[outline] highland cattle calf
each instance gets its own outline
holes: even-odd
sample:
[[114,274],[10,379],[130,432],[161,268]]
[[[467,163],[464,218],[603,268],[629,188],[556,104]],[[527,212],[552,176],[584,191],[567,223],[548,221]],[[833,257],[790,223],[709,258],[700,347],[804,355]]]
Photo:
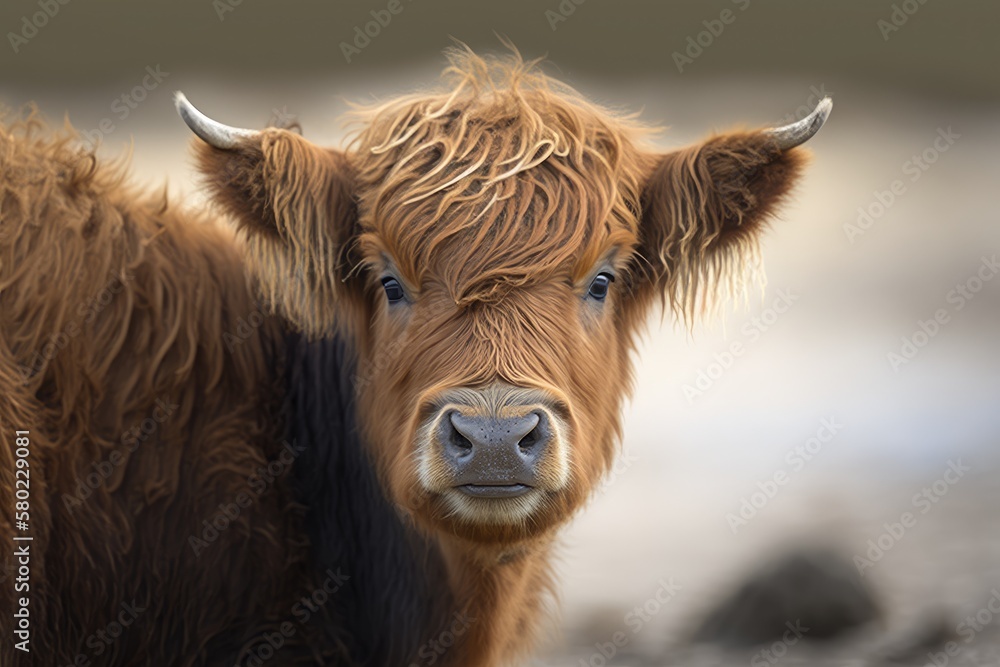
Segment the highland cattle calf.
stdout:
[[[633,119],[601,108],[517,58],[485,58],[454,51],[442,90],[405,96],[356,112],[361,129],[347,149],[323,148],[286,129],[242,130],[210,120],[178,94],[178,111],[197,136],[195,151],[207,192],[237,231],[124,184],[121,168],[100,163],[68,133],[49,133],[33,119],[8,123],[0,132],[0,521],[8,575],[0,590],[0,664],[7,665],[278,665],[319,664],[492,666],[516,661],[531,651],[551,589],[550,557],[556,534],[610,469],[620,440],[622,404],[629,392],[632,348],[651,308],[663,302],[687,320],[719,294],[740,286],[764,229],[804,169],[803,143],[819,130],[831,108],[827,99],[803,121],[777,129],[720,134],[690,147],[660,153],[647,145],[648,131]],[[30,585],[15,593],[19,564],[7,539],[30,534]],[[16,530],[16,481],[30,478],[28,529]],[[21,597],[30,615],[29,655],[13,645]],[[15,478],[15,431],[27,431],[29,473]]]

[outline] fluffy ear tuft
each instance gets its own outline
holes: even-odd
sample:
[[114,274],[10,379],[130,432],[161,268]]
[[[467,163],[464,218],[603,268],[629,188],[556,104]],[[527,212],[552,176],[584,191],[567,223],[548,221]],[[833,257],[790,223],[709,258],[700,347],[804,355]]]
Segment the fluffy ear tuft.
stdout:
[[768,221],[775,213],[803,171],[808,157],[803,149],[780,150],[773,137],[764,132],[742,132],[716,136],[703,143],[660,156],[644,188],[642,207],[638,296],[643,302],[658,295],[687,322],[719,302],[719,296],[732,296],[744,291],[748,277],[754,274],[759,265],[759,241]]
[[316,146],[296,134],[285,130],[267,129],[250,138],[243,139],[234,149],[219,149],[201,141],[195,141],[197,161],[212,199],[234,218],[246,241],[248,262],[265,303],[313,337],[327,334],[335,329],[347,288],[344,284],[352,266],[350,252],[356,233],[357,217],[352,187],[353,171],[345,153]]

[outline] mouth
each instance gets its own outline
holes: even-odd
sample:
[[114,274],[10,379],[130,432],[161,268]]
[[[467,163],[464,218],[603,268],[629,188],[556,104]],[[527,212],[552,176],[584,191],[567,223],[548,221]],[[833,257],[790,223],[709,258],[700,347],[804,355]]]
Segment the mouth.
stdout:
[[454,487],[455,489],[468,496],[479,498],[510,498],[522,496],[532,491],[534,487],[524,484],[465,484]]

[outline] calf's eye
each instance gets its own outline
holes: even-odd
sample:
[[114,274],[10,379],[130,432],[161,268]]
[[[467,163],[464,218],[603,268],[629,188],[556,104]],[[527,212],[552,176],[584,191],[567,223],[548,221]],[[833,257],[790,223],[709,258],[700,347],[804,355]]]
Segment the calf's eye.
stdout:
[[611,282],[615,279],[610,273],[602,272],[595,277],[591,284],[588,292],[588,296],[598,301],[604,301],[608,293]]
[[385,292],[387,299],[390,303],[395,303],[403,300],[405,295],[402,287],[399,281],[395,277],[387,276],[382,278],[381,282]]

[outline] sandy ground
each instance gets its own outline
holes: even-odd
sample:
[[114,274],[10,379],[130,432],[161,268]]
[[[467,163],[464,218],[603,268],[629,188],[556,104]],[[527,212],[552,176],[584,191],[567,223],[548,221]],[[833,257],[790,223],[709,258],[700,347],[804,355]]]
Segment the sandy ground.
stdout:
[[[640,350],[635,396],[626,414],[625,456],[617,474],[565,533],[557,570],[561,581],[560,630],[536,661],[541,665],[603,664],[595,646],[621,630],[628,642],[607,665],[876,664],[895,646],[911,645],[927,623],[950,627],[961,649],[950,665],[1000,665],[1000,621],[991,620],[967,642],[958,623],[986,608],[1000,582],[1000,455],[1000,355],[996,350],[1000,280],[987,281],[959,307],[952,290],[971,281],[1000,246],[996,155],[1000,155],[1000,121],[991,110],[902,97],[837,81],[720,82],[667,90],[656,80],[630,83],[576,82],[585,92],[605,102],[645,109],[645,118],[672,126],[658,143],[666,149],[740,122],[758,126],[792,113],[821,88],[836,99],[831,122],[812,143],[816,162],[764,244],[769,287],[711,326],[699,326],[691,334],[654,318]],[[832,643],[796,642],[776,664],[752,651],[733,652],[685,644],[686,632],[744,574],[792,544],[823,542],[851,558],[863,554],[906,511],[915,521],[864,574],[884,610],[883,623]],[[77,127],[96,128],[109,116],[116,127],[104,137],[105,153],[118,154],[131,140],[136,178],[147,184],[164,182],[193,206],[200,206],[186,152],[187,132],[173,114],[169,93],[182,88],[195,103],[224,122],[255,127],[276,113],[296,115],[309,138],[335,144],[344,135],[336,120],[346,100],[403,90],[428,73],[406,72],[374,92],[367,81],[284,81],[230,89],[177,75],[155,91],[126,119],[116,117],[110,105],[121,90],[51,92],[0,89],[0,99],[13,106],[34,97],[51,119],[68,109]],[[948,316],[910,361],[893,368],[888,357],[940,309]],[[656,597],[663,580],[680,589],[636,630],[625,614]],[[879,194],[901,180],[901,194],[852,239],[844,226],[857,223],[859,206],[877,214]],[[764,488],[774,491],[735,532],[729,517]],[[934,647],[898,653],[896,665],[930,665]],[[969,469],[953,483],[940,481],[956,462]],[[743,344],[744,353],[726,362],[724,353],[734,341]],[[927,152],[934,161],[915,171],[912,157]],[[781,315],[771,310],[782,296],[791,304]],[[935,499],[913,502],[926,486]]]

